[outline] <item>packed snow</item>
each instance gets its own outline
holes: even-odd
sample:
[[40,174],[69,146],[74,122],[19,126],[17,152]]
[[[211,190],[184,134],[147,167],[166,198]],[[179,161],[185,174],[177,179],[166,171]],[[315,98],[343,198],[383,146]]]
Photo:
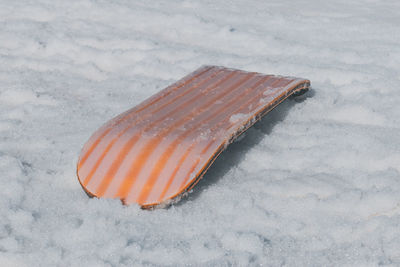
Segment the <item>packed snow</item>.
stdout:
[[[228,1],[139,1],[64,1],[56,0],[22,1],[0,0],[0,266],[121,266],[144,265],[222,265],[353,266],[400,265],[400,2],[396,0],[319,1],[315,0]],[[135,105],[204,64],[225,66],[250,71],[311,79],[312,89],[305,95],[285,102],[246,132],[245,137],[229,146],[189,196],[169,208],[146,211],[134,205],[124,206],[117,200],[89,199],[76,178],[76,163],[82,146],[94,131],[109,119]]]

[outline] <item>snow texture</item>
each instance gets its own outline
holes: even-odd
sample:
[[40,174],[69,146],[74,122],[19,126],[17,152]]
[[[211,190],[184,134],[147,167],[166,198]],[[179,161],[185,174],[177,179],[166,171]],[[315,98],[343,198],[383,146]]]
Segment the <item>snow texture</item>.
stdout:
[[[0,266],[80,266],[193,265],[351,266],[400,265],[400,2],[396,0],[277,1],[124,1],[61,1],[57,0],[21,1],[1,0],[0,5]],[[304,96],[285,102],[247,132],[244,138],[232,144],[220,157],[191,194],[170,208],[146,211],[136,206],[122,206],[118,200],[89,199],[81,188],[76,177],[76,164],[81,147],[94,131],[107,120],[135,105],[203,64],[221,65],[250,71],[308,78],[314,88]]]

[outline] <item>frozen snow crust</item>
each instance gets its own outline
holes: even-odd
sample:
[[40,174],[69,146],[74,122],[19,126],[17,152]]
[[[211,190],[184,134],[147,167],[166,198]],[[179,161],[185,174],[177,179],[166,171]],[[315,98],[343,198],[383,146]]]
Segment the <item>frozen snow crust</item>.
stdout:
[[[192,3],[188,1],[118,1],[111,3],[107,1],[6,1],[0,1],[0,262],[2,266],[116,266],[147,265],[296,265],[300,266],[400,264],[400,34],[399,1],[297,1],[239,2],[213,1]],[[287,100],[225,151],[190,195],[171,208],[146,211],[136,206],[122,206],[118,200],[89,199],[81,188],[76,177],[76,164],[81,147],[94,130],[109,119],[135,105],[203,64],[223,65],[244,70],[309,78],[314,89],[296,100]]]

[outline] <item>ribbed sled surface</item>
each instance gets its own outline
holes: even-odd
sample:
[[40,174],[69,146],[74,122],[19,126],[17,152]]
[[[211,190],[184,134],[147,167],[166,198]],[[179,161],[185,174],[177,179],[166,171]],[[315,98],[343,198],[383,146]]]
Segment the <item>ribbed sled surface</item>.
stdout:
[[206,66],[199,69],[144,101],[140,104],[116,117],[97,130],[84,146],[78,164],[78,178],[87,193],[92,196],[110,198],[120,198],[126,204],[137,203],[145,207],[165,203],[192,188],[219,154],[232,140],[249,127],[258,119],[294,92],[308,89],[309,80],[254,73],[214,66]]

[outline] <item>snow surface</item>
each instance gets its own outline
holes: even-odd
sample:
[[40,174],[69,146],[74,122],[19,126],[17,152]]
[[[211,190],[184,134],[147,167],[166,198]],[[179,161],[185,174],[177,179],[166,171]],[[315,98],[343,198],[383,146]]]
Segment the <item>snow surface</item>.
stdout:
[[[109,266],[154,265],[267,265],[312,266],[400,264],[400,2],[396,0],[380,1],[371,0],[303,1],[274,0],[268,1],[95,1],[22,1],[0,0],[0,266]],[[191,194],[169,209],[145,211],[136,206],[122,206],[118,200],[89,199],[81,188],[76,177],[76,163],[82,145],[102,123],[140,102],[203,64],[215,64],[257,72],[303,77],[311,80],[313,89],[303,97],[285,102],[247,132],[246,137],[230,145]]]

